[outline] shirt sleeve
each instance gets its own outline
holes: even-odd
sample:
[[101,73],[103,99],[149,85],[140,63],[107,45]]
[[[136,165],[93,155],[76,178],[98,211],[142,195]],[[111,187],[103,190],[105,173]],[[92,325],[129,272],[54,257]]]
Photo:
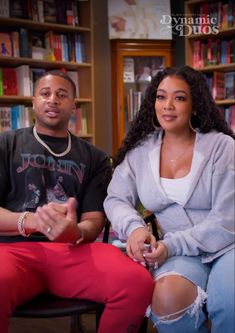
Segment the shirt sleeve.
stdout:
[[105,198],[107,194],[107,187],[111,177],[111,164],[109,158],[101,151],[97,150],[92,158],[90,171],[89,172],[88,180],[86,184],[86,188],[84,190],[84,195],[82,205],[81,213],[95,211],[104,211],[103,204]]
[[124,160],[115,170],[111,181],[108,188],[108,195],[105,200],[104,205],[105,211],[108,218],[111,221],[113,230],[117,233],[119,238],[123,240],[127,239],[131,232],[140,227],[145,227],[146,225],[143,219],[136,209],[136,206],[139,201],[136,184],[135,175],[130,163],[127,155]]

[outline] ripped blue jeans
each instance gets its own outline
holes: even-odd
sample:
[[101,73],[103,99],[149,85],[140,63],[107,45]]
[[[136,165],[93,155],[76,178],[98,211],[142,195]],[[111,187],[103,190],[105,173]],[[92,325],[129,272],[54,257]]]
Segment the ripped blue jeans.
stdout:
[[[186,309],[182,309],[179,313],[170,314],[167,316],[158,316],[151,311],[150,318],[157,329],[159,333],[224,333],[235,333],[235,320],[234,316],[235,310],[234,301],[235,285],[234,281],[235,271],[234,265],[235,253],[233,249],[216,259],[211,263],[207,264],[203,264],[200,257],[194,257],[178,256],[169,258],[160,268],[153,270],[152,273],[155,280],[164,275],[168,275],[173,274],[182,276],[194,283],[197,287],[198,294],[193,304],[189,305]],[[206,315],[202,304],[206,303],[207,314],[211,322],[211,330],[209,330],[205,324]],[[172,315],[178,315],[177,318],[171,319]]]

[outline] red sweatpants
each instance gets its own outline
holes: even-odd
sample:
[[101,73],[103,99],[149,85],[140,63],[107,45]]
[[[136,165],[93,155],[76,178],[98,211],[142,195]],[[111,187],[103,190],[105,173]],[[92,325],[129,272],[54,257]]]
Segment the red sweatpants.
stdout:
[[118,249],[111,245],[97,242],[74,247],[67,244],[35,242],[23,242],[19,243],[0,243],[0,333],[8,333],[8,320],[16,306],[30,299],[40,292],[48,291],[59,296],[73,298],[82,298],[104,303],[106,306],[100,322],[99,333],[114,333],[137,332],[142,321],[147,307],[151,302],[153,287],[153,281],[149,272],[142,266],[134,262]]

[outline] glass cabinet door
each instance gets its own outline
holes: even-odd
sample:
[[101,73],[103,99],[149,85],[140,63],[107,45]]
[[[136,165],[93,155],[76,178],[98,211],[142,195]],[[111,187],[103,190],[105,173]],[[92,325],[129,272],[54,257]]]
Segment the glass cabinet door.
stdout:
[[131,123],[139,109],[145,93],[146,89],[152,78],[156,75],[158,71],[167,66],[172,66],[172,52],[171,41],[141,40],[134,41],[132,40],[111,40],[111,54],[112,92],[112,121],[113,143],[113,155],[115,154],[120,146]]
[[146,89],[152,78],[156,75],[158,71],[165,67],[165,58],[162,56],[135,56],[131,57],[127,56],[123,58],[123,76],[124,98],[124,124],[125,134],[128,129],[130,123],[133,119],[140,108],[141,103],[144,97]]

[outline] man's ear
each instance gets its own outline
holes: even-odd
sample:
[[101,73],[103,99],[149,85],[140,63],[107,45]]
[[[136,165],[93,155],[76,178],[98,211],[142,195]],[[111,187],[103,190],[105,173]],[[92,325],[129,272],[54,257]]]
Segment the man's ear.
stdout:
[[74,113],[77,107],[76,104],[76,100],[74,100],[72,110]]
[[34,106],[35,98],[33,95],[32,100],[32,105],[34,111]]

